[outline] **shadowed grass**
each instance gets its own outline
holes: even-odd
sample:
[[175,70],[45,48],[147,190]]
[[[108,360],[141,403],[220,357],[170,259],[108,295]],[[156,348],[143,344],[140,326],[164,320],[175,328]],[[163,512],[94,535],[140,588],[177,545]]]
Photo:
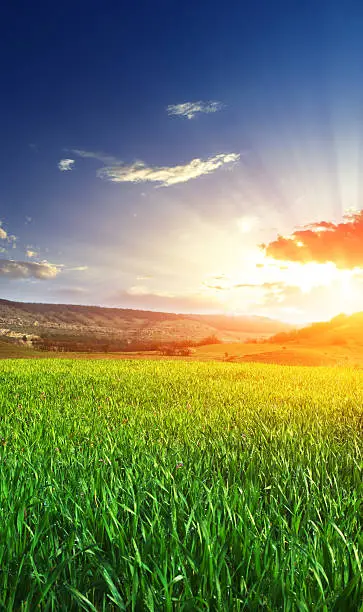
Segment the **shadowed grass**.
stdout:
[[362,571],[361,500],[363,373],[355,370],[176,362],[19,360],[0,362],[0,602],[5,610],[98,610],[151,610],[359,610],[362,603]]

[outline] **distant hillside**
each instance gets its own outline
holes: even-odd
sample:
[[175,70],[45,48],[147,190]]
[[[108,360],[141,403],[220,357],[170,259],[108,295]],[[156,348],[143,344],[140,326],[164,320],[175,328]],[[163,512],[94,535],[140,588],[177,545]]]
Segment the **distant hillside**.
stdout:
[[83,342],[92,338],[102,342],[109,342],[125,344],[135,343],[166,342],[190,340],[196,342],[213,335],[219,340],[225,342],[244,341],[253,337],[266,338],[278,332],[291,330],[291,326],[265,317],[210,315],[189,315],[148,311],[90,306],[55,304],[23,303],[0,299],[0,336],[20,339],[25,334],[29,342],[38,337],[51,338],[76,339]]
[[342,346],[346,345],[363,346],[363,312],[359,312],[352,315],[341,314],[327,322],[315,323],[297,330],[279,333],[271,337],[268,342],[280,344],[304,344],[312,346]]

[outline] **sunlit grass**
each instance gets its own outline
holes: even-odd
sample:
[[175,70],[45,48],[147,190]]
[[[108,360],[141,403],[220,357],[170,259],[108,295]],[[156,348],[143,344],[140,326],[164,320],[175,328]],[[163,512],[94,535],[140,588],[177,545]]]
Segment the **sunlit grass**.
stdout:
[[80,610],[315,610],[359,610],[362,603],[362,568],[361,501],[363,371],[354,370],[204,363],[125,361],[18,360],[0,362],[0,602],[5,610]]

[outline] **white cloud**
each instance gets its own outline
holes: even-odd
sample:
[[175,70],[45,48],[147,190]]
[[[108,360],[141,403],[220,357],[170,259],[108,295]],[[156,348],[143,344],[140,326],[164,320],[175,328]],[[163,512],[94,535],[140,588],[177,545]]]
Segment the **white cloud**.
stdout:
[[29,258],[35,257],[39,254],[38,253],[30,248],[29,247],[26,251],[26,256]]
[[28,262],[0,259],[0,278],[5,277],[11,279],[17,279],[34,278],[44,280],[55,278],[59,272],[58,267],[47,262],[36,263],[34,262]]
[[63,172],[72,170],[72,168],[75,162],[75,160],[66,158],[68,159],[63,159],[59,161],[58,166],[59,170]]
[[169,105],[166,110],[169,116],[175,116],[187,118],[192,119],[199,113],[213,113],[218,111],[223,108],[223,104],[219,102],[215,101],[211,101],[207,102],[198,101],[196,102],[189,102],[178,104],[173,105]]
[[99,177],[104,178],[116,183],[127,182],[131,183],[150,182],[155,182],[165,187],[188,181],[213,172],[224,165],[239,161],[240,154],[230,153],[228,154],[219,154],[204,160],[196,158],[186,164],[177,166],[167,167],[147,166],[143,161],[138,161],[128,165],[118,165],[101,168],[97,173]]
[[0,220],[0,240],[5,240],[9,243],[13,243],[13,247],[16,242],[17,238],[15,235],[11,235],[2,227],[2,223]]

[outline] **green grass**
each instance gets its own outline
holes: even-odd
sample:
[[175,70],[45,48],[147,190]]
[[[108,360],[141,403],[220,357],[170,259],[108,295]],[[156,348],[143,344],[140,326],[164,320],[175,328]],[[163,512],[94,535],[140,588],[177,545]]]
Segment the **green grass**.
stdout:
[[151,611],[246,610],[351,611],[362,610],[362,435],[363,371],[343,369],[285,367],[265,365],[153,361],[82,361],[77,360],[2,360],[0,369],[0,610],[147,610]]

